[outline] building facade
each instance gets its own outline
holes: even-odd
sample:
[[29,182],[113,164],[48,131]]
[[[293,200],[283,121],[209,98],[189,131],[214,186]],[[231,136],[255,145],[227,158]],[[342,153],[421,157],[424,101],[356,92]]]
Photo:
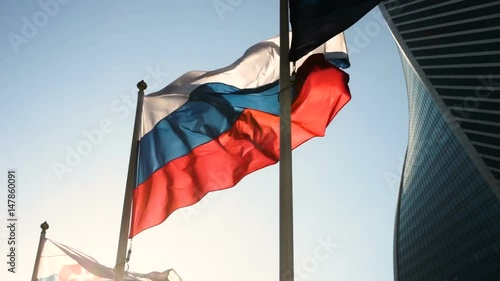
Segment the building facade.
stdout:
[[385,0],[379,6],[398,46],[406,80],[409,103],[409,139],[401,181],[395,222],[394,245],[394,273],[396,281],[500,281],[500,0]]

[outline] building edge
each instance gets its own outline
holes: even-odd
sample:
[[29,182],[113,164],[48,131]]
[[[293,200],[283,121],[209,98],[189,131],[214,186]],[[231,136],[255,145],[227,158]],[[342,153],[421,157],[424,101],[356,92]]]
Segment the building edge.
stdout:
[[388,11],[384,5],[384,2],[393,2],[393,0],[386,1],[382,1],[378,6],[395,41],[400,51],[401,59],[406,59],[418,78],[422,84],[430,94],[430,97],[442,115],[445,121],[449,126],[454,134],[458,139],[467,154],[475,165],[498,199],[500,200],[500,183],[495,178],[489,169],[486,164],[461,128],[458,122],[439,95],[431,83],[414,57],[412,53],[397,30]]

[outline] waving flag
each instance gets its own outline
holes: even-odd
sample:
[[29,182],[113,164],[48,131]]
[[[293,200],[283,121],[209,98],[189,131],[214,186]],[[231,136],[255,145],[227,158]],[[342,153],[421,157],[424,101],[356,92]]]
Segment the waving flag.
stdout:
[[[229,66],[210,72],[196,71],[188,72],[160,91],[144,97],[142,121],[142,133],[140,138],[137,183],[133,196],[133,205],[130,238],[143,230],[161,223],[176,209],[194,204],[209,192],[232,187],[245,176],[252,172],[275,163],[279,160],[279,36],[256,44],[248,49],[242,57]],[[296,97],[292,107],[292,144],[294,148],[315,136],[323,136],[327,125],[337,113],[349,100],[348,75],[324,59],[345,67],[349,66],[343,33],[313,51],[321,55],[298,61],[297,81],[302,87],[295,89]]]
[[289,55],[289,61],[296,61],[308,53],[338,34],[344,31],[355,23],[377,5],[382,0],[289,0],[290,8],[290,21],[292,29],[292,42]]
[[[104,281],[113,280],[114,276],[114,270],[100,264],[92,258],[76,250],[64,245],[48,239],[44,241],[43,250],[41,254],[39,268],[37,274],[37,281],[70,281],[74,280],[97,281]],[[147,274],[134,273],[128,272],[125,277],[124,281],[183,281],[173,269],[162,272],[154,272]]]

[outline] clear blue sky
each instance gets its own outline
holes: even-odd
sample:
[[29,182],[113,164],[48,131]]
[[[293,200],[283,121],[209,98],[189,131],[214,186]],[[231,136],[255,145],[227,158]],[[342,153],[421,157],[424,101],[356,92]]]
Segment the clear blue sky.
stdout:
[[[80,250],[108,266],[114,267],[132,130],[137,82],[144,78],[149,85],[147,93],[160,89],[185,72],[192,70],[210,70],[228,65],[253,44],[278,34],[278,1],[257,0],[115,1],[9,1],[0,2],[0,80],[2,101],[0,107],[1,144],[0,149],[0,197],[2,217],[6,225],[6,175],[8,169],[16,169],[18,176],[17,204],[18,228],[18,274],[7,273],[5,261],[0,263],[0,280],[30,280],[40,232],[39,225],[46,219],[50,225],[47,237]],[[299,280],[366,281],[393,281],[392,253],[393,225],[400,171],[407,141],[407,100],[400,59],[394,42],[377,8],[346,32],[352,66],[349,70],[352,99],[330,125],[324,138],[313,139],[294,151],[295,257]],[[213,194],[198,204],[176,212],[163,224],[134,237],[130,269],[139,272],[162,271],[172,267],[187,281],[216,280],[231,281],[278,280],[278,165],[250,174],[234,188]],[[67,162],[68,153],[87,139],[85,134],[99,129],[101,121],[112,124],[79,161]],[[314,259],[315,248],[322,246],[321,239],[336,244],[325,258]],[[6,228],[0,227],[0,256],[7,255]],[[72,165],[60,178],[54,171],[54,164]],[[231,9],[217,12],[224,4]],[[53,3],[44,9],[40,3]]]

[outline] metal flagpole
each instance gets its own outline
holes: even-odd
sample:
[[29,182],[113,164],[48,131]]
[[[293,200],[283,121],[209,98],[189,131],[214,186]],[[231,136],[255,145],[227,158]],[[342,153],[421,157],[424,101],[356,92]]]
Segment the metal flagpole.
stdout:
[[280,203],[279,212],[280,228],[279,226],[280,238],[280,281],[292,281],[294,275],[293,230],[293,208],[292,175],[291,129],[291,106],[292,100],[289,57],[289,33],[288,0],[280,0],[280,78],[279,82],[280,86],[280,163],[279,167],[280,179],[279,197]]
[[118,248],[117,252],[114,281],[122,281],[124,276],[126,260],[129,231],[130,225],[132,202],[132,196],[136,181],[136,176],[138,152],[139,136],[141,125],[141,119],[144,96],[144,91],[147,87],[147,84],[142,80],[137,84],[137,88],[139,89],[133,134],[129,164],[123,208]]
[[42,230],[40,236],[40,238],[37,252],[35,260],[33,273],[32,276],[32,281],[37,281],[37,276],[39,268],[41,253],[42,253],[46,238],[45,239],[46,231],[49,227],[48,223],[44,222],[40,226]]

